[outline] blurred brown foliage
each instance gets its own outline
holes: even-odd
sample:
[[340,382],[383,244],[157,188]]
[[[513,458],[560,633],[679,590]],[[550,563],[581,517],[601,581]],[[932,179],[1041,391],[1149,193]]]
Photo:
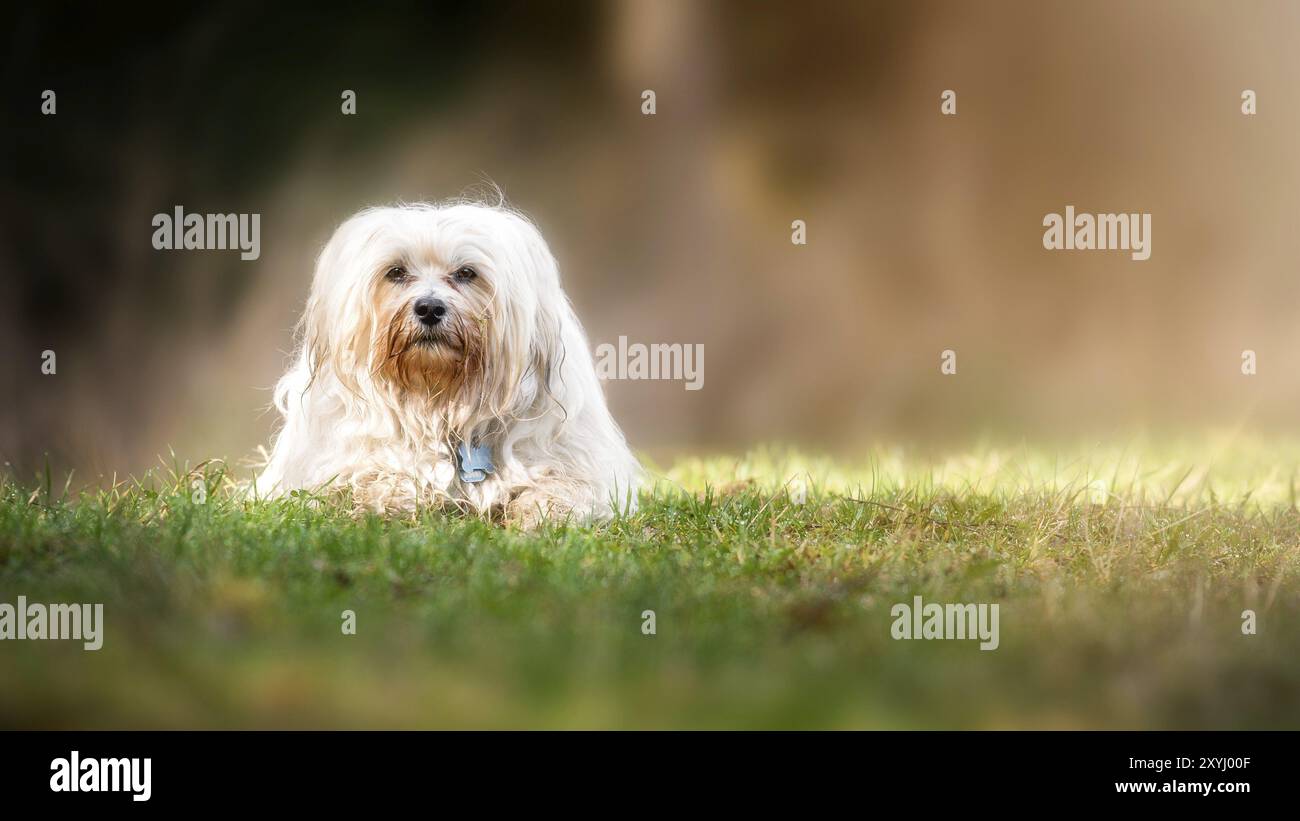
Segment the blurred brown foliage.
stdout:
[[[0,343],[4,347],[0,453],[24,472],[49,452],[57,466],[104,474],[141,469],[172,445],[186,457],[243,456],[270,434],[269,389],[282,369],[318,249],[338,222],[365,204],[450,197],[493,183],[543,227],[594,345],[625,335],[633,341],[705,343],[705,389],[691,393],[675,382],[613,382],[607,393],[634,446],[645,449],[728,448],[771,438],[831,445],[898,433],[926,437],[987,427],[1058,434],[1114,423],[1287,425],[1300,399],[1295,216],[1300,60],[1293,43],[1300,10],[1294,3],[1148,2],[635,2],[614,3],[375,4],[349,11],[233,3],[138,19],[48,5],[19,12],[4,66],[11,97],[0,183]],[[151,216],[179,204],[192,211],[262,213],[262,258],[250,263],[229,252],[156,252],[149,246]],[[1151,212],[1153,256],[1143,263],[1117,252],[1044,252],[1041,219],[1070,203],[1081,210]],[[38,114],[41,89],[59,92],[57,116]],[[1239,96],[1248,87],[1259,94],[1259,114],[1243,116]],[[1258,352],[1259,376],[1240,375],[1241,350]],[[942,350],[958,352],[958,375],[939,375]],[[57,351],[58,375],[40,375],[40,351]],[[341,90],[357,90],[357,116],[339,113]],[[939,114],[943,89],[958,92],[957,116]],[[807,221],[808,245],[790,244],[793,219]],[[641,115],[642,90],[656,90],[657,114]]]

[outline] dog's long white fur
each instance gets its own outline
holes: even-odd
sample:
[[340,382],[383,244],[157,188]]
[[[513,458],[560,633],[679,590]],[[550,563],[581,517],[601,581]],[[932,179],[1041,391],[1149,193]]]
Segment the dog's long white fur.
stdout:
[[[339,227],[320,255],[299,333],[299,351],[275,389],[275,405],[284,417],[268,462],[255,483],[258,492],[272,497],[296,489],[350,488],[356,505],[382,512],[411,511],[426,505],[453,505],[480,514],[500,514],[531,527],[546,517],[606,518],[634,508],[641,470],[607,408],[583,329],[561,287],[557,263],[537,228],[509,207],[455,202],[447,204],[413,204],[362,210]],[[410,328],[420,328],[410,306],[420,295],[440,299],[448,306],[447,330],[457,345],[402,348]],[[495,471],[480,483],[462,482],[455,453],[461,441],[490,447]],[[453,275],[469,265],[474,281],[463,282]],[[394,265],[409,273],[396,284],[391,277]]]

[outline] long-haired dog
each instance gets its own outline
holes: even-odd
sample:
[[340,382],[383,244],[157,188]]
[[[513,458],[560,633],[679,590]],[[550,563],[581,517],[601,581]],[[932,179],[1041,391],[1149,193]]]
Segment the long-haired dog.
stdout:
[[641,471],[606,405],[583,329],[561,287],[557,263],[535,225],[507,207],[454,203],[404,205],[363,210],[342,224],[321,252],[299,331],[301,343],[293,364],[275,388],[275,405],[284,417],[269,459],[254,487],[270,497],[296,489],[349,489],[358,508],[391,513],[445,505],[530,527],[547,518],[603,519],[634,508]]

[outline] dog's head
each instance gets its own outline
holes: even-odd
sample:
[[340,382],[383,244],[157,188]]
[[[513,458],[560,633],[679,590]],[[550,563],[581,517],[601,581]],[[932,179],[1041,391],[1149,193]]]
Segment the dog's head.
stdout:
[[461,422],[508,413],[547,386],[553,362],[560,356],[559,321],[565,305],[554,258],[538,231],[527,219],[505,208],[471,204],[418,205],[366,209],[341,225],[320,255],[304,320],[304,339],[313,375],[326,367],[344,384],[355,389],[376,388],[406,399],[431,400],[456,409]]

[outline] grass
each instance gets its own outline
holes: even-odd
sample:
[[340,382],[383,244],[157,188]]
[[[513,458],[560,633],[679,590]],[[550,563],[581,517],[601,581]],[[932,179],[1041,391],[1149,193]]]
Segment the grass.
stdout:
[[[0,481],[0,601],[103,602],[106,626],[103,650],[86,653],[78,642],[6,641],[0,645],[0,727],[733,727],[1006,728],[1300,727],[1300,518],[1295,497],[1300,442],[1208,436],[1182,442],[1137,444],[1128,449],[1000,447],[987,443],[947,456],[883,447],[847,465],[778,450],[678,462],[632,518],[593,528],[556,526],[531,534],[431,513],[409,520],[356,519],[304,496],[274,503],[242,501],[220,465],[181,466],[103,490],[69,495],[47,474],[38,482]],[[895,641],[889,608],[916,595],[934,602],[1000,603],[1000,648],[985,653],[970,641]],[[1242,610],[1257,611],[1258,634],[1242,635]],[[356,612],[357,635],[342,635],[343,610]],[[656,635],[642,634],[642,611],[656,613]]]

